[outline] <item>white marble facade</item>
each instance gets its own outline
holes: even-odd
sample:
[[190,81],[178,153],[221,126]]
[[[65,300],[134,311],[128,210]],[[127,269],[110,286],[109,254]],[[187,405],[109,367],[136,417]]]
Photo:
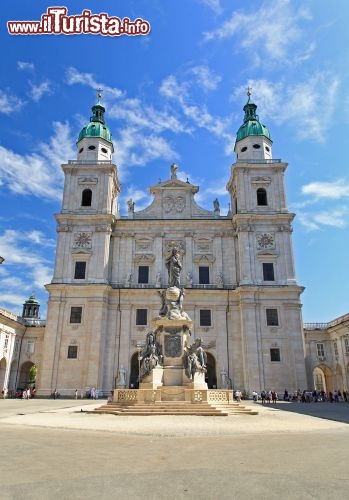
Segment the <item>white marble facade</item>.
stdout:
[[[271,158],[271,140],[265,140],[269,153],[250,160],[242,155],[227,173],[227,189],[231,196],[231,212],[221,215],[217,199],[210,210],[199,206],[194,200],[199,187],[177,179],[177,166],[169,166],[169,179],[149,187],[153,197],[151,205],[140,212],[130,199],[127,216],[121,216],[117,211],[120,188],[116,167],[111,160],[101,160],[99,156],[82,159],[83,152],[75,159],[62,166],[65,176],[62,209],[56,216],[58,228],[56,261],[52,282],[46,287],[49,294],[48,311],[38,389],[44,395],[56,388],[62,393],[93,387],[106,393],[113,389],[121,365],[126,371],[127,387],[137,386],[137,352],[151,326],[151,319],[158,315],[161,304],[159,291],[167,287],[168,279],[164,260],[173,246],[179,248],[182,261],[181,284],[185,289],[185,310],[193,321],[192,338],[201,337],[208,354],[208,387],[220,387],[224,384],[248,392],[267,388],[295,390],[306,385],[300,297],[303,288],[297,284],[294,267],[292,244],[292,222],[294,215],[287,210],[284,177],[287,164]],[[79,151],[89,146],[89,138],[84,137],[77,145]],[[247,137],[238,146],[254,146],[255,138]],[[112,151],[112,145],[103,139],[100,144],[109,144],[108,152]],[[98,141],[93,137],[93,146],[98,148]]]

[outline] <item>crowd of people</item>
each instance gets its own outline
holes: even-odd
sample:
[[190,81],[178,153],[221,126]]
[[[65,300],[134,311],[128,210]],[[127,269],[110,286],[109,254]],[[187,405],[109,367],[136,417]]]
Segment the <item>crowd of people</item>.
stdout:
[[[252,391],[252,399],[256,402],[260,400],[262,404],[269,404],[271,403],[276,404],[276,402],[282,400],[286,402],[297,402],[301,403],[320,402],[326,402],[337,403],[343,401],[348,403],[348,395],[346,391],[341,391],[338,389],[333,391],[326,392],[323,390],[299,390],[292,392],[285,389],[283,394],[281,397],[275,390],[271,389],[269,390],[262,390],[259,395],[256,391]],[[236,390],[234,393],[235,400],[239,402],[243,399],[250,399],[250,396],[244,391]]]
[[17,391],[12,390],[8,390],[8,389],[4,387],[2,391],[2,398],[4,399],[9,398],[14,399],[12,398],[25,399],[31,399],[35,397],[36,395],[36,389],[34,385],[32,388],[28,387],[24,389],[17,389]]

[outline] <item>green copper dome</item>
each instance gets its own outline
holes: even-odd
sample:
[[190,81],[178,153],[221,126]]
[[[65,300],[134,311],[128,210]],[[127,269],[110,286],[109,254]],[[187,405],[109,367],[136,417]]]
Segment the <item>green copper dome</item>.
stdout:
[[36,299],[34,294],[30,296],[25,302],[25,304],[36,304],[38,305],[39,303],[37,299]]
[[104,116],[105,108],[101,105],[100,100],[101,95],[99,92],[97,102],[92,108],[93,114],[90,119],[90,123],[82,129],[78,137],[78,142],[84,138],[89,137],[99,137],[107,141],[112,142],[112,137],[111,133],[109,129],[105,124]]
[[259,118],[256,112],[257,107],[255,103],[250,102],[250,97],[249,95],[248,100],[243,109],[245,113],[244,122],[238,130],[236,138],[236,142],[237,142],[249,136],[264,136],[270,140],[271,140],[269,131],[268,131],[267,127],[259,122]]

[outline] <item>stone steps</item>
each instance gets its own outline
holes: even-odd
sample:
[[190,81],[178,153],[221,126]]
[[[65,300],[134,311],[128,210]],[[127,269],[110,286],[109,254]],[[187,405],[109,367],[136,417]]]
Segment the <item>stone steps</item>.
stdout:
[[259,413],[243,407],[237,403],[225,404],[210,404],[206,402],[196,403],[190,403],[182,401],[163,401],[152,403],[118,403],[112,402],[95,409],[89,413],[100,414],[111,414],[120,416],[125,415],[133,416],[170,415],[219,416],[225,416],[243,414],[255,415]]

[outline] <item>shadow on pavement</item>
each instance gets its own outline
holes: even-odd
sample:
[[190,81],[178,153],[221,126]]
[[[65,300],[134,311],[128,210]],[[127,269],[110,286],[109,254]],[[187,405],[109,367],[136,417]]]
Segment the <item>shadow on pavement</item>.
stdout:
[[296,413],[320,418],[349,424],[349,403],[345,402],[334,403],[326,402],[313,402],[307,403],[289,402],[278,402],[275,404],[268,404],[262,405],[266,408],[275,409],[283,411]]

